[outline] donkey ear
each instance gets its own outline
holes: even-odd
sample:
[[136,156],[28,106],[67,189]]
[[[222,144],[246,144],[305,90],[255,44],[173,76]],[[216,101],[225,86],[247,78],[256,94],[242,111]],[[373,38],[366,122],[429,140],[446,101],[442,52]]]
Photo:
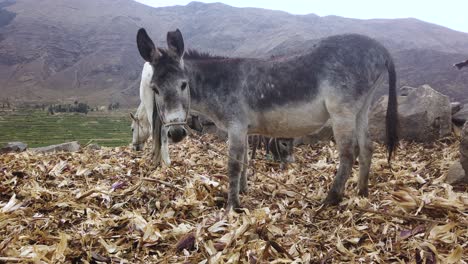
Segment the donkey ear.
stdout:
[[184,52],[184,43],[183,39],[182,34],[179,29],[174,30],[176,31],[171,31],[167,33],[167,40],[168,48],[173,51],[181,58]]
[[139,52],[143,59],[148,62],[151,62],[158,57],[159,52],[157,51],[153,42],[149,36],[144,28],[140,28],[138,31],[137,36],[137,44]]

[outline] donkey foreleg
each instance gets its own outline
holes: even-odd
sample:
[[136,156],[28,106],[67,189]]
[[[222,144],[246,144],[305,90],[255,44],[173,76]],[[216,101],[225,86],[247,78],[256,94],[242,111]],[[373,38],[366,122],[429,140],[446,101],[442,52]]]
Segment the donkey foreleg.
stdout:
[[228,134],[229,137],[228,142],[229,156],[228,165],[229,189],[227,207],[228,209],[233,208],[240,208],[240,198],[239,200],[240,182],[241,174],[243,169],[243,165],[244,157],[246,152],[247,144],[246,139],[247,133],[239,133],[239,130],[234,131],[229,131]]
[[161,153],[161,157],[166,166],[170,166],[171,164],[171,162],[169,154],[168,143],[167,133],[167,129],[166,127],[162,127],[161,130],[161,150],[160,148]]

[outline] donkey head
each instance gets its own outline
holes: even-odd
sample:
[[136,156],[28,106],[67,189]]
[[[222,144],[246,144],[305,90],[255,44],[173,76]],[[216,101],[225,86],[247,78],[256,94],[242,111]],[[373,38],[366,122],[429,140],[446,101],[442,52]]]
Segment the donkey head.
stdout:
[[153,75],[149,85],[154,92],[156,103],[160,117],[164,126],[169,128],[162,131],[167,131],[167,135],[171,142],[177,143],[185,138],[187,132],[184,126],[186,125],[190,99],[188,80],[183,64],[184,44],[183,38],[181,33],[178,29],[167,33],[167,49],[159,48],[155,47],[154,43],[142,27],[137,34],[137,43],[140,54],[144,60],[150,63],[153,68]]
[[146,125],[140,120],[138,115],[136,116],[131,113],[130,112],[130,116],[132,120],[131,128],[132,130],[132,146],[133,150],[137,151],[141,151],[143,149],[144,145],[144,144],[149,137],[150,135],[150,130],[149,125]]
[[295,161],[294,156],[294,148],[293,139],[291,138],[272,138],[269,142],[269,147],[273,155],[274,160],[279,161],[282,163],[291,163]]

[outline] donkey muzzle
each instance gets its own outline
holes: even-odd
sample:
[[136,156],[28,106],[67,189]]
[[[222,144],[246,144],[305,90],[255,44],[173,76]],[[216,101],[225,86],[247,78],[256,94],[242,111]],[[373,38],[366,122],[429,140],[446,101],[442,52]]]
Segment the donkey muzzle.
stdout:
[[167,135],[171,142],[176,143],[180,142],[181,141],[187,136],[187,132],[185,128],[182,126],[171,126],[168,130]]
[[290,154],[288,154],[285,159],[286,163],[293,163],[295,162],[295,158],[294,155]]
[[143,144],[133,144],[133,147],[132,147],[134,151],[142,151],[143,149]]

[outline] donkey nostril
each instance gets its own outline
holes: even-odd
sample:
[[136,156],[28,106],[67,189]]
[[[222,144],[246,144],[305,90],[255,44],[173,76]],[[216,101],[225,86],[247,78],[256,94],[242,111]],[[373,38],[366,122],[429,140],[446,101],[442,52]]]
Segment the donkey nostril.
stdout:
[[184,129],[182,129],[182,135],[184,138],[187,134],[186,130]]
[[170,129],[167,134],[169,138],[172,138],[172,134]]

